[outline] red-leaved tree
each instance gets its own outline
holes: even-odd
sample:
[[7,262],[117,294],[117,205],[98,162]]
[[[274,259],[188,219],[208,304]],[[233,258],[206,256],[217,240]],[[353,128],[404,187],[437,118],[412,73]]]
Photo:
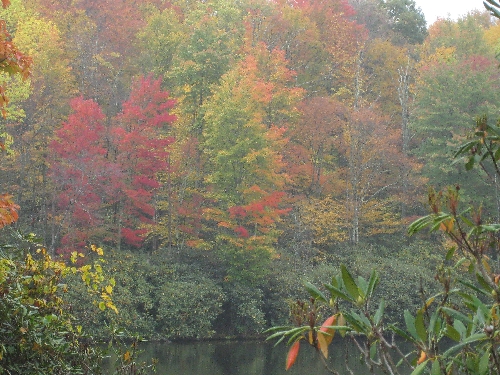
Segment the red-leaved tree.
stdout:
[[58,189],[54,196],[54,201],[52,214],[53,224],[51,248],[53,248],[61,235],[61,244],[69,251],[81,248],[95,235],[95,229],[102,226],[102,219],[99,213],[105,201],[104,191],[103,187],[108,179],[112,168],[107,158],[107,152],[105,138],[105,116],[96,102],[79,97],[72,100],[70,104],[73,112],[55,133],[56,139],[49,145],[53,159],[51,163],[51,174]]
[[168,126],[177,118],[169,112],[175,106],[175,101],[171,99],[168,92],[161,89],[161,79],[155,80],[151,77],[141,77],[134,85],[130,97],[123,105],[122,112],[114,118],[112,132],[112,145],[115,156],[114,161],[118,166],[122,175],[118,189],[121,193],[114,197],[113,202],[116,208],[119,238],[118,243],[123,239],[127,244],[138,247],[143,243],[144,237],[157,221],[156,208],[156,195],[160,185],[158,181],[158,172],[168,172],[168,146],[175,141],[168,134]]
[[149,77],[138,79],[127,101],[123,103],[122,111],[109,122],[112,126],[106,126],[106,118],[98,104],[80,97],[72,100],[71,105],[73,112],[56,133],[57,139],[50,144],[53,157],[51,174],[60,190],[54,197],[55,201],[53,216],[54,226],[53,245],[57,243],[60,235],[62,245],[69,250],[80,249],[90,241],[110,243],[119,248],[122,242],[134,247],[141,247],[150,228],[156,221],[156,194],[159,187],[158,176],[160,172],[169,173],[168,160],[168,147],[174,140],[167,135],[167,126],[176,119],[169,111],[176,104],[161,87],[161,81]]

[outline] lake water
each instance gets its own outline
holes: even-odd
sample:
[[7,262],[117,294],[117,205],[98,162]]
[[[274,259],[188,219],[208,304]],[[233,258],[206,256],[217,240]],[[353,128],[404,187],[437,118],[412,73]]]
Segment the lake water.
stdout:
[[[157,374],[162,375],[313,375],[324,375],[331,374],[324,367],[313,348],[304,343],[301,347],[297,362],[289,371],[285,371],[285,364],[288,347],[282,344],[276,347],[271,343],[266,343],[259,341],[209,341],[207,342],[173,343],[141,343],[140,347],[144,351],[142,358],[154,358],[158,359]],[[342,375],[348,375],[345,364],[346,357],[349,358],[349,367],[356,374],[365,374],[369,372],[359,360],[359,355],[348,342],[339,341],[330,345],[330,357],[327,362]]]

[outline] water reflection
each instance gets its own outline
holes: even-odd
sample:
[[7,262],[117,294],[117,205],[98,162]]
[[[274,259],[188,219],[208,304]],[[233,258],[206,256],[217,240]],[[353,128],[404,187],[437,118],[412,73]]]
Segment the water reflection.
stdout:
[[[212,341],[208,342],[180,343],[141,343],[144,358],[158,358],[157,374],[162,375],[284,375],[302,375],[307,374],[324,375],[331,374],[323,366],[314,350],[307,345],[303,345],[296,363],[289,371],[285,371],[285,362],[287,349],[283,344],[276,347],[271,344],[258,341]],[[342,375],[349,375],[345,363],[347,357],[349,368],[356,374],[366,374],[367,370],[360,361],[356,351],[348,343],[340,341],[331,345],[329,363]]]

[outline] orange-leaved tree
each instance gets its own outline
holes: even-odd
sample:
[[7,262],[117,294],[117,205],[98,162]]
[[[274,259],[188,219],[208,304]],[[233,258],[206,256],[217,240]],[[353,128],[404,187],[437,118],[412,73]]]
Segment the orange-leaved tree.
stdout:
[[12,196],[8,194],[0,194],[0,228],[13,223],[18,220],[18,215],[17,211],[20,207],[12,201]]

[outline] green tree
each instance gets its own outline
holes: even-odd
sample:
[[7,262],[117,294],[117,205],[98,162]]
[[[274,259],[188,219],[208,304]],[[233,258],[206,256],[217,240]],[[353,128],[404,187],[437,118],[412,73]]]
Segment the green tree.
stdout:
[[420,8],[418,8],[414,0],[380,0],[380,5],[387,13],[389,17],[389,26],[395,35],[392,39],[395,44],[402,44],[406,43],[413,44],[419,44],[423,42],[426,36],[426,21],[423,13]]
[[182,248],[195,243],[199,238],[201,228],[202,210],[206,203],[203,197],[203,181],[205,172],[205,159],[200,146],[204,127],[203,106],[210,98],[220,81],[221,76],[231,69],[240,58],[239,52],[243,39],[242,11],[236,4],[224,0],[216,1],[187,3],[183,1],[176,2],[162,12],[153,9],[147,25],[138,36],[145,47],[146,68],[165,77],[164,81],[178,100],[176,111],[178,119],[172,128],[171,134],[177,139],[168,160],[172,166],[162,179],[163,190],[159,195],[159,207],[163,214],[157,235],[165,240],[170,250],[174,244]]
[[301,90],[287,87],[293,76],[287,68],[283,52],[275,50],[269,53],[263,44],[258,44],[245,59],[223,77],[222,82],[217,91],[204,107],[205,126],[203,148],[207,162],[206,197],[211,203],[204,211],[207,222],[206,230],[209,235],[203,238],[205,246],[211,247],[224,266],[223,276],[230,284],[228,291],[232,296],[226,305],[232,320],[239,329],[249,329],[253,325],[244,322],[244,317],[263,323],[262,314],[252,314],[252,303],[261,299],[257,287],[261,286],[264,277],[269,271],[269,266],[280,231],[277,226],[281,218],[287,212],[282,208],[286,178],[281,159],[283,126],[294,117],[294,103],[300,98]]
[[174,89],[173,94],[179,98],[179,104],[188,121],[189,126],[193,126],[194,135],[200,135],[202,129],[201,107],[211,95],[213,87],[218,83],[223,74],[227,72],[238,59],[238,50],[242,42],[243,31],[240,23],[241,17],[239,9],[231,3],[224,0],[196,4],[193,8],[185,10],[183,26],[189,30],[182,47],[178,49],[173,60],[172,68],[166,76],[172,80]]
[[[498,86],[495,78],[498,73],[492,50],[487,55],[477,54],[488,49],[484,37],[484,28],[475,17],[468,17],[467,19],[454,23],[443,21],[434,25],[425,44],[426,51],[418,69],[420,74],[417,80],[414,120],[411,125],[416,134],[417,143],[413,153],[425,161],[423,173],[437,185],[442,186],[457,183],[463,186],[463,194],[482,199],[481,192],[487,190],[481,177],[471,182],[469,176],[465,176],[457,166],[449,163],[449,159],[457,146],[464,138],[468,130],[470,118],[498,112]],[[473,45],[468,44],[468,35],[478,40]],[[478,169],[475,173],[481,173]]]
[[185,24],[181,23],[182,15],[177,12],[172,8],[168,8],[161,11],[157,8],[153,8],[148,18],[146,26],[141,29],[137,36],[144,52],[140,57],[143,67],[143,73],[146,74],[152,72],[156,74],[165,76],[173,67],[173,61],[176,54],[181,43],[188,35]]
[[236,206],[245,206],[264,199],[283,189],[286,177],[282,172],[281,154],[283,126],[294,116],[294,104],[300,97],[301,91],[286,86],[292,76],[286,67],[283,54],[279,51],[267,52],[264,45],[258,45],[255,56],[249,56],[223,78],[223,83],[213,98],[205,107],[206,129],[204,133],[204,151],[207,156],[209,173],[206,178],[210,197],[217,202],[217,207],[225,211]]

